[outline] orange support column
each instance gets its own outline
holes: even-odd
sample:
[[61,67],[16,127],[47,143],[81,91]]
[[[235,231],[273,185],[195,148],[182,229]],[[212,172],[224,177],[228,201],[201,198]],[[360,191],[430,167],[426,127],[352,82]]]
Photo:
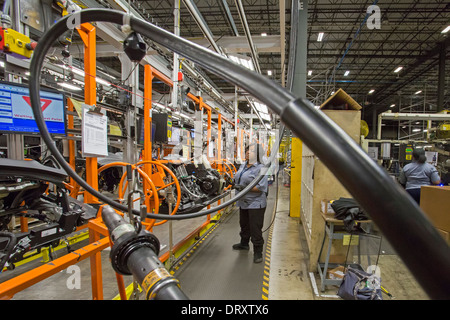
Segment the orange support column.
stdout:
[[[144,67],[144,119],[143,123],[144,127],[144,144],[143,161],[152,161],[152,87],[153,71],[151,66],[147,64]],[[144,172],[150,176],[151,176],[152,164],[144,164]],[[144,182],[143,186],[145,194],[147,195],[151,188],[144,178]],[[151,209],[150,207],[146,202],[148,213]]]
[[218,129],[217,146],[217,157],[218,169],[221,173],[222,169],[222,134],[221,136],[222,130],[222,116],[219,112],[218,117]]
[[[84,60],[85,82],[85,104],[92,106],[96,104],[96,34],[95,27],[88,23],[86,23],[81,25],[78,31],[84,43]],[[90,186],[96,190],[98,190],[98,169],[97,158],[93,157],[86,157],[86,181]],[[96,203],[98,202],[97,198],[85,191],[84,198],[84,203]]]
[[[92,297],[93,300],[103,300],[103,290],[102,271],[101,256],[101,252],[98,252],[94,255],[90,257],[91,267],[91,275]],[[89,239],[90,243],[94,243],[100,240],[100,234],[90,228],[89,233]]]
[[[217,145],[217,158],[218,168],[219,172],[222,172],[222,147],[222,116],[219,112],[218,117],[218,126]],[[217,203],[219,205],[221,204],[221,200],[219,199]],[[217,212],[219,213],[222,211],[220,210]]]
[[211,134],[211,110],[209,109],[207,109],[207,147],[207,157],[209,160],[213,160],[213,157],[210,157],[210,152]]
[[[85,104],[92,106],[96,104],[96,34],[95,27],[88,23],[86,23],[81,25],[79,29],[77,29],[84,44],[84,60],[85,82]],[[103,294],[102,269],[101,254],[97,252],[95,255],[90,257],[91,270],[92,300],[103,300]],[[86,157],[86,181],[90,186],[96,190],[98,190],[98,169],[97,158],[93,157]],[[96,203],[98,202],[97,198],[85,191],[84,198],[84,203]],[[89,233],[90,242],[92,243],[100,239],[100,235],[90,228],[90,235]]]

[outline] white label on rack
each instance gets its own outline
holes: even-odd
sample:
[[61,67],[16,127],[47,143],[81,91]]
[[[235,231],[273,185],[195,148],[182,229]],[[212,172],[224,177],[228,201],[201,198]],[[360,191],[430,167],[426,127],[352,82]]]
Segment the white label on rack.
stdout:
[[41,232],[41,236],[44,237],[51,235],[56,234],[57,230],[57,228],[53,228],[51,229],[45,230]]

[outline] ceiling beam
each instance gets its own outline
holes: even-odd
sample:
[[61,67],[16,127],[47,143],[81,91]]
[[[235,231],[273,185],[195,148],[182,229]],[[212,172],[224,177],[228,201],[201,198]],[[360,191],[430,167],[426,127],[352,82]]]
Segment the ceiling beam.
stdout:
[[[252,53],[247,38],[243,36],[225,36],[220,38],[217,37],[214,39],[226,53]],[[274,35],[270,36],[252,36],[253,44],[259,53],[280,53],[281,49],[281,43],[279,35]],[[186,39],[195,43],[202,46],[207,47],[209,44],[207,40],[203,38],[186,38]]]

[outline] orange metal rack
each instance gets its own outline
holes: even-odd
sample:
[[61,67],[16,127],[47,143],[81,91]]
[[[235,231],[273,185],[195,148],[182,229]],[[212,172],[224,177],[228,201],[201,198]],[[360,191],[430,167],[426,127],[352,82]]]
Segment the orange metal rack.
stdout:
[[[89,231],[89,244],[81,248],[2,283],[0,287],[0,299],[10,299],[17,293],[85,259],[90,258],[92,293],[92,300],[103,300],[103,285],[101,251],[105,249],[111,245],[107,229],[101,218],[101,205],[96,217],[86,224]],[[77,30],[84,44],[85,86],[85,103],[89,105],[96,105],[96,34],[95,27],[89,23],[83,23]],[[144,135],[143,168],[144,174],[151,172],[152,161],[151,148],[151,123],[152,79],[157,78],[172,87],[174,83],[161,72],[149,65],[144,65],[145,76],[144,83]],[[172,254],[182,249],[212,225],[211,218],[208,214],[206,220],[182,240],[174,245]],[[93,188],[98,189],[98,171],[97,158],[89,157],[86,160],[86,180]],[[81,190],[79,185],[71,178],[66,185],[70,192],[70,196],[76,198],[80,194],[84,194],[84,203],[99,204],[98,199],[92,195]],[[209,146],[211,138],[211,120],[212,108],[204,102],[202,98],[189,93],[188,97],[200,107],[198,109],[207,111],[207,142]],[[120,274],[116,274],[120,299],[127,299],[123,278]],[[69,139],[69,163],[75,170],[75,141]],[[152,182],[144,178],[144,190],[152,190]],[[73,114],[68,113],[68,128],[73,130]],[[219,114],[219,131],[223,121],[229,122],[234,126],[233,122]],[[159,259],[164,263],[169,259],[171,252],[165,252]],[[75,107],[68,98],[68,110],[73,112]],[[216,161],[221,159],[220,153]],[[148,229],[152,229],[152,223]],[[222,165],[220,160],[217,164]]]

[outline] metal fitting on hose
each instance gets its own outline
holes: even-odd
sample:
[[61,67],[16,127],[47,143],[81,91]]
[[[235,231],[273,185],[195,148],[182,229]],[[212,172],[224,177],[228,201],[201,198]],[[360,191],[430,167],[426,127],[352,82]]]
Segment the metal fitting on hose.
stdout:
[[102,218],[108,229],[113,244],[111,249],[110,258],[113,269],[118,273],[124,275],[133,275],[140,284],[146,293],[146,299],[188,299],[179,288],[179,281],[172,276],[165,268],[158,258],[160,244],[158,239],[148,231],[141,229],[138,233],[134,226],[128,223],[109,206],[102,207]]

